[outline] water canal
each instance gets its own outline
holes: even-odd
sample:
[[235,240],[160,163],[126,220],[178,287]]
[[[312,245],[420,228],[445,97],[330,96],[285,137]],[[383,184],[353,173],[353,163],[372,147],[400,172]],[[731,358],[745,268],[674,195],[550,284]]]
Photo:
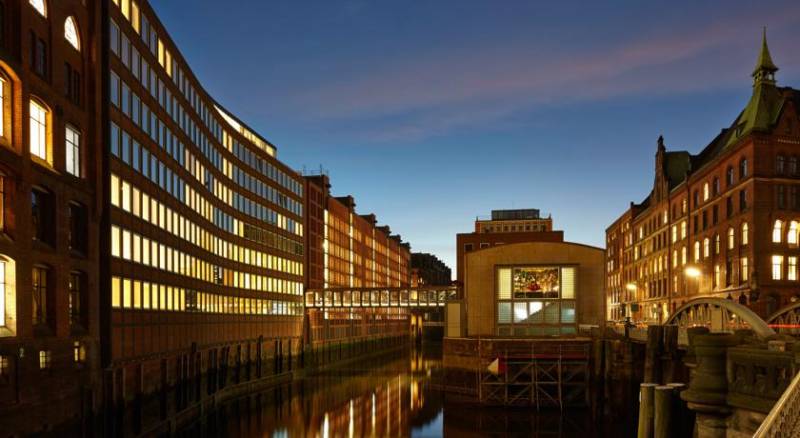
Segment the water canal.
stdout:
[[570,410],[562,414],[557,410],[545,410],[538,412],[533,408],[486,407],[456,401],[442,393],[437,385],[441,375],[441,347],[435,345],[428,348],[413,348],[353,362],[320,372],[258,394],[229,402],[179,433],[178,437],[197,438],[224,436],[233,437],[464,437],[498,436],[557,437],[632,436],[630,425],[604,424],[592,420],[589,409]]

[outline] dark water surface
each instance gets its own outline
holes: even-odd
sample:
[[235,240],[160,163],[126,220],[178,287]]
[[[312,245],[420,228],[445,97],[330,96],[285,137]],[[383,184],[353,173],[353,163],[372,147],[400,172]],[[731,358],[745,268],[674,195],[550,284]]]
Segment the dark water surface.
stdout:
[[436,387],[441,365],[441,346],[434,345],[425,349],[412,349],[350,363],[259,394],[227,403],[177,435],[185,438],[223,437],[441,437],[519,436],[524,437],[575,437],[588,438],[597,436],[630,437],[630,427],[622,424],[606,424],[592,419],[589,410],[541,410],[522,408],[490,408],[449,401]]

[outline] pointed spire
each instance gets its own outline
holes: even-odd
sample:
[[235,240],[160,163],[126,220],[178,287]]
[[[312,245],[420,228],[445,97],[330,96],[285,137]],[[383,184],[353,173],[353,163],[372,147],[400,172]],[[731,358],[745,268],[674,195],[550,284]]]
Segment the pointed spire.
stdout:
[[766,81],[774,83],[774,75],[778,68],[773,62],[768,47],[766,33],[766,28],[764,26],[762,36],[762,44],[760,53],[758,58],[757,63],[752,75],[756,83],[763,81]]
[[663,135],[659,135],[657,142],[657,146],[658,150],[665,150]]

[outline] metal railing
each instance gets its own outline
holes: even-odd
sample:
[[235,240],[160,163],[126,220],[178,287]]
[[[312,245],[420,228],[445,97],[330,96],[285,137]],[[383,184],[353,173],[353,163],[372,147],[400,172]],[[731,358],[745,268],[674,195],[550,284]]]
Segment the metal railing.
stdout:
[[791,437],[795,437],[800,436],[800,372],[794,378],[789,386],[769,413],[754,435],[754,438]]
[[420,288],[344,288],[313,290],[306,291],[305,302],[306,308],[348,308],[371,307],[409,307],[413,308],[436,307],[443,307],[447,301],[457,298],[457,287],[422,287]]

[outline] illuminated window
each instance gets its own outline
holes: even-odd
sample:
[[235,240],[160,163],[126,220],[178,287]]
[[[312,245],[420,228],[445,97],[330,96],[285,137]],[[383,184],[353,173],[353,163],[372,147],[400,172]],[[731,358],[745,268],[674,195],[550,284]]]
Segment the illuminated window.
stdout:
[[707,201],[709,199],[710,195],[709,185],[706,181],[703,186],[703,201]]
[[728,230],[727,250],[728,249],[734,249],[735,245],[735,234],[734,230],[731,226]]
[[39,352],[39,367],[41,370],[45,370],[50,368],[51,364],[51,352],[47,350],[42,350],[40,351]]
[[747,222],[744,222],[741,226],[741,245],[745,246],[749,244],[749,227]]
[[687,263],[687,249],[684,245],[681,250],[681,264],[684,265]]
[[788,257],[787,275],[787,279],[793,281],[797,281],[797,257],[795,256]]
[[749,279],[749,265],[748,258],[743,256],[740,260],[740,276],[741,282],[747,282]]
[[782,226],[783,224],[781,220],[776,220],[774,224],[772,236],[772,241],[775,243],[780,243],[782,240]]
[[81,177],[81,152],[80,145],[81,137],[79,132],[73,127],[67,124],[65,131],[66,163],[66,168],[67,172],[75,176]]
[[65,22],[64,27],[64,36],[68,43],[73,46],[76,50],[80,51],[80,40],[79,35],[74,17],[68,17]]
[[798,241],[798,223],[795,221],[791,221],[789,227],[787,235],[787,244],[797,245]]
[[687,235],[687,223],[685,220],[681,222],[681,239],[685,239]]
[[6,95],[6,81],[0,76],[0,137],[5,135],[5,105],[6,99],[5,101]]
[[694,261],[696,262],[700,260],[701,256],[701,252],[700,243],[699,241],[695,241],[694,244]]
[[708,257],[710,256],[710,239],[706,237],[703,241],[703,256],[707,258]]
[[717,287],[722,284],[721,283],[721,269],[719,264],[714,265],[714,283],[715,287]]
[[779,255],[772,255],[772,280],[781,280],[783,271],[783,256]]
[[47,147],[47,120],[48,112],[44,107],[33,100],[30,100],[30,152],[37,157],[49,162]]
[[47,14],[45,0],[29,0],[29,4],[41,15],[45,17],[47,16]]
[[5,312],[6,308],[6,294],[7,290],[6,277],[5,273],[6,271],[6,261],[0,261],[0,327],[4,327],[6,324]]
[[80,341],[75,341],[73,345],[73,361],[77,364],[83,364],[86,359],[86,351],[85,346]]

